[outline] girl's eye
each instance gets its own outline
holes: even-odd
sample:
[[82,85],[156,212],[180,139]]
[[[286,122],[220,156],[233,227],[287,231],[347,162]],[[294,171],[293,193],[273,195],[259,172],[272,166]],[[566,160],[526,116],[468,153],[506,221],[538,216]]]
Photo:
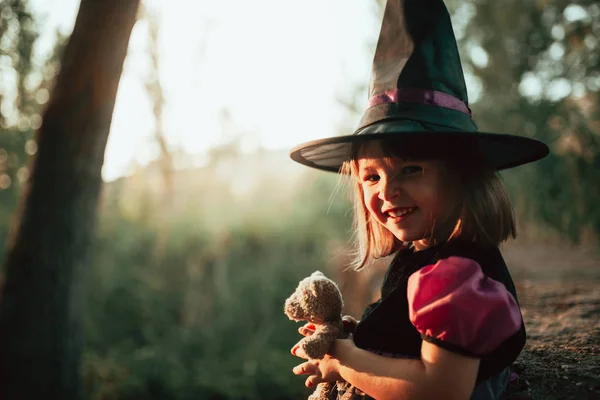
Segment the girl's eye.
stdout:
[[375,174],[371,174],[369,175],[365,175],[362,180],[365,182],[375,182],[379,181],[380,178],[379,175]]
[[423,173],[423,169],[421,166],[415,165],[409,165],[411,166],[406,166],[402,168],[401,173],[402,175],[407,176],[420,175]]

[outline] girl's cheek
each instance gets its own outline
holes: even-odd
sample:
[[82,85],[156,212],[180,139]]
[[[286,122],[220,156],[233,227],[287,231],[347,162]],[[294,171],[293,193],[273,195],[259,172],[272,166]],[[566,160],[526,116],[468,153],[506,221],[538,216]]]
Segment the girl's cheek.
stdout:
[[370,213],[371,211],[371,207],[373,206],[372,201],[373,203],[373,197],[369,190],[364,190],[363,201]]

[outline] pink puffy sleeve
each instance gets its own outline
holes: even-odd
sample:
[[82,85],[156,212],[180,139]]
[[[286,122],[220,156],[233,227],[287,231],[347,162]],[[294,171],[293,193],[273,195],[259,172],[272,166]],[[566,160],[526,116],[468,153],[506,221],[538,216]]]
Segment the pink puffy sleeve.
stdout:
[[421,334],[424,340],[432,342],[446,348],[471,355],[483,355],[490,352],[520,329],[522,323],[522,319],[519,307],[512,295],[503,284],[484,275],[479,264],[471,259],[453,256],[424,267],[410,276],[407,290],[410,320]]

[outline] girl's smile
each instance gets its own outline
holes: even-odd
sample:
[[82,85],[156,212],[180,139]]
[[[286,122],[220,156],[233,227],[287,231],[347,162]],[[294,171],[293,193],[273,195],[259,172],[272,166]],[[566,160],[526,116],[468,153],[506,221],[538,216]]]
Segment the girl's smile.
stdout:
[[388,218],[398,222],[403,220],[405,219],[415,211],[418,210],[418,207],[396,207],[391,209],[383,211],[383,212]]

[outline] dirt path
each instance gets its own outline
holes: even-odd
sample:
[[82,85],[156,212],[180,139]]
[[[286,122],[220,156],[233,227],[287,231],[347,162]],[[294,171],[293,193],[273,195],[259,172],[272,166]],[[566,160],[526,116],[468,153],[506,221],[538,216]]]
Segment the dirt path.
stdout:
[[513,246],[502,249],[506,259],[514,275],[528,335],[528,342],[516,365],[519,379],[512,383],[507,400],[600,399],[600,257],[595,251],[587,250],[567,249],[555,246]]

